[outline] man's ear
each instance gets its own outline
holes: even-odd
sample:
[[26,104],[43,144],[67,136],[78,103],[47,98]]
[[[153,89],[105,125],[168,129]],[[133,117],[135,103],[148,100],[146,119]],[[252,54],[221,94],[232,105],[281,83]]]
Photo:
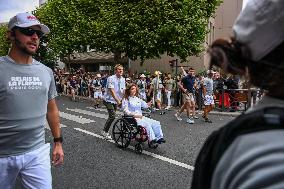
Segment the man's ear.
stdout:
[[15,38],[15,32],[13,29],[12,31],[8,31],[7,34],[7,38],[9,41],[13,41]]

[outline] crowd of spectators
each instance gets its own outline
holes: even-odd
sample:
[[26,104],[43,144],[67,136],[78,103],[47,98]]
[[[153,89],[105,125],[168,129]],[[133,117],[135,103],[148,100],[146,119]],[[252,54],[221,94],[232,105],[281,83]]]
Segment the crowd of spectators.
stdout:
[[[102,99],[105,91],[107,78],[112,73],[108,72],[92,72],[94,73],[86,72],[81,68],[68,73],[64,69],[56,68],[54,70],[54,74],[57,90],[59,94],[70,95],[72,100],[76,100],[76,97],[80,97],[80,96],[93,98],[97,99],[98,98]],[[218,71],[214,71],[213,80],[214,95],[216,102],[216,108],[221,108],[223,100],[223,107],[227,108],[231,111],[236,111],[241,105],[234,99],[236,93],[242,93],[247,92],[247,84],[237,76],[233,75],[221,75]],[[160,73],[160,78],[162,82],[161,92],[162,96],[162,107],[168,109],[173,105],[176,106],[181,106],[182,103],[181,92],[177,84],[186,73],[186,71],[182,69],[182,74],[180,74],[176,77],[174,77],[169,73]],[[130,75],[126,71],[125,76],[127,85],[133,83],[138,84],[138,88],[142,78],[140,76],[143,74],[143,80],[145,80],[145,92],[147,101],[151,100],[152,98],[153,91],[150,91],[151,82],[156,77],[155,73],[139,73]],[[196,83],[194,92],[196,101],[196,108],[202,109],[203,101],[201,85],[206,74],[206,72],[195,74]],[[262,91],[254,91],[251,93],[252,101],[255,103],[258,98],[262,95]],[[169,89],[171,92],[170,99],[168,93]],[[97,95],[98,91],[102,95]],[[95,106],[100,105],[97,102]]]

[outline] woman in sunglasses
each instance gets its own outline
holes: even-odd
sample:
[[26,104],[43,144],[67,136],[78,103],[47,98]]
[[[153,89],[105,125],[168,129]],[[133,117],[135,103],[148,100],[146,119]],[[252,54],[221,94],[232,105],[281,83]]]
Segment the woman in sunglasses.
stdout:
[[0,154],[0,186],[7,189],[14,188],[16,177],[20,180],[24,188],[35,188],[48,189],[52,188],[50,164],[50,144],[45,144],[45,119],[47,118],[51,131],[54,137],[54,142],[52,158],[53,165],[60,165],[63,161],[62,137],[61,136],[58,109],[55,100],[57,94],[52,70],[31,57],[38,51],[40,39],[43,35],[49,33],[48,27],[40,23],[34,15],[27,13],[20,13],[10,19],[8,26],[8,37],[11,43],[11,49],[7,56],[0,57]]

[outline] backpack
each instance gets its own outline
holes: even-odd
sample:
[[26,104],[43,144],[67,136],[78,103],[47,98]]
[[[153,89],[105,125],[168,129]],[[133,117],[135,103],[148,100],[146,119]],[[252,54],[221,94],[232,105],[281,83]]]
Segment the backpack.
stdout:
[[280,129],[284,129],[284,108],[276,107],[270,107],[266,108],[241,115],[218,130],[213,132],[206,140],[196,160],[195,165],[192,182],[191,189],[210,189],[212,177],[215,169],[219,161],[226,150],[233,142],[240,135],[252,133],[262,131]]

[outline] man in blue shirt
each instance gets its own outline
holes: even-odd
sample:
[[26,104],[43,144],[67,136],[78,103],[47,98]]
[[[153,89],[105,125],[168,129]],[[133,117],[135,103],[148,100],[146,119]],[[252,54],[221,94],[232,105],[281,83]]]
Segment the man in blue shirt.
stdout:
[[[194,118],[198,119],[196,118],[199,118],[195,116],[195,105],[194,88],[196,84],[195,82],[195,78],[194,74],[195,70],[193,68],[189,68],[188,75],[187,75],[180,80],[182,81],[178,83],[178,84],[181,89],[183,93],[183,101],[184,103],[181,108],[175,115],[175,116],[179,122],[180,121],[183,119],[180,116],[182,112],[186,109],[188,118],[187,119],[187,123],[192,124],[194,123]],[[191,110],[193,114],[191,116],[190,112]]]

